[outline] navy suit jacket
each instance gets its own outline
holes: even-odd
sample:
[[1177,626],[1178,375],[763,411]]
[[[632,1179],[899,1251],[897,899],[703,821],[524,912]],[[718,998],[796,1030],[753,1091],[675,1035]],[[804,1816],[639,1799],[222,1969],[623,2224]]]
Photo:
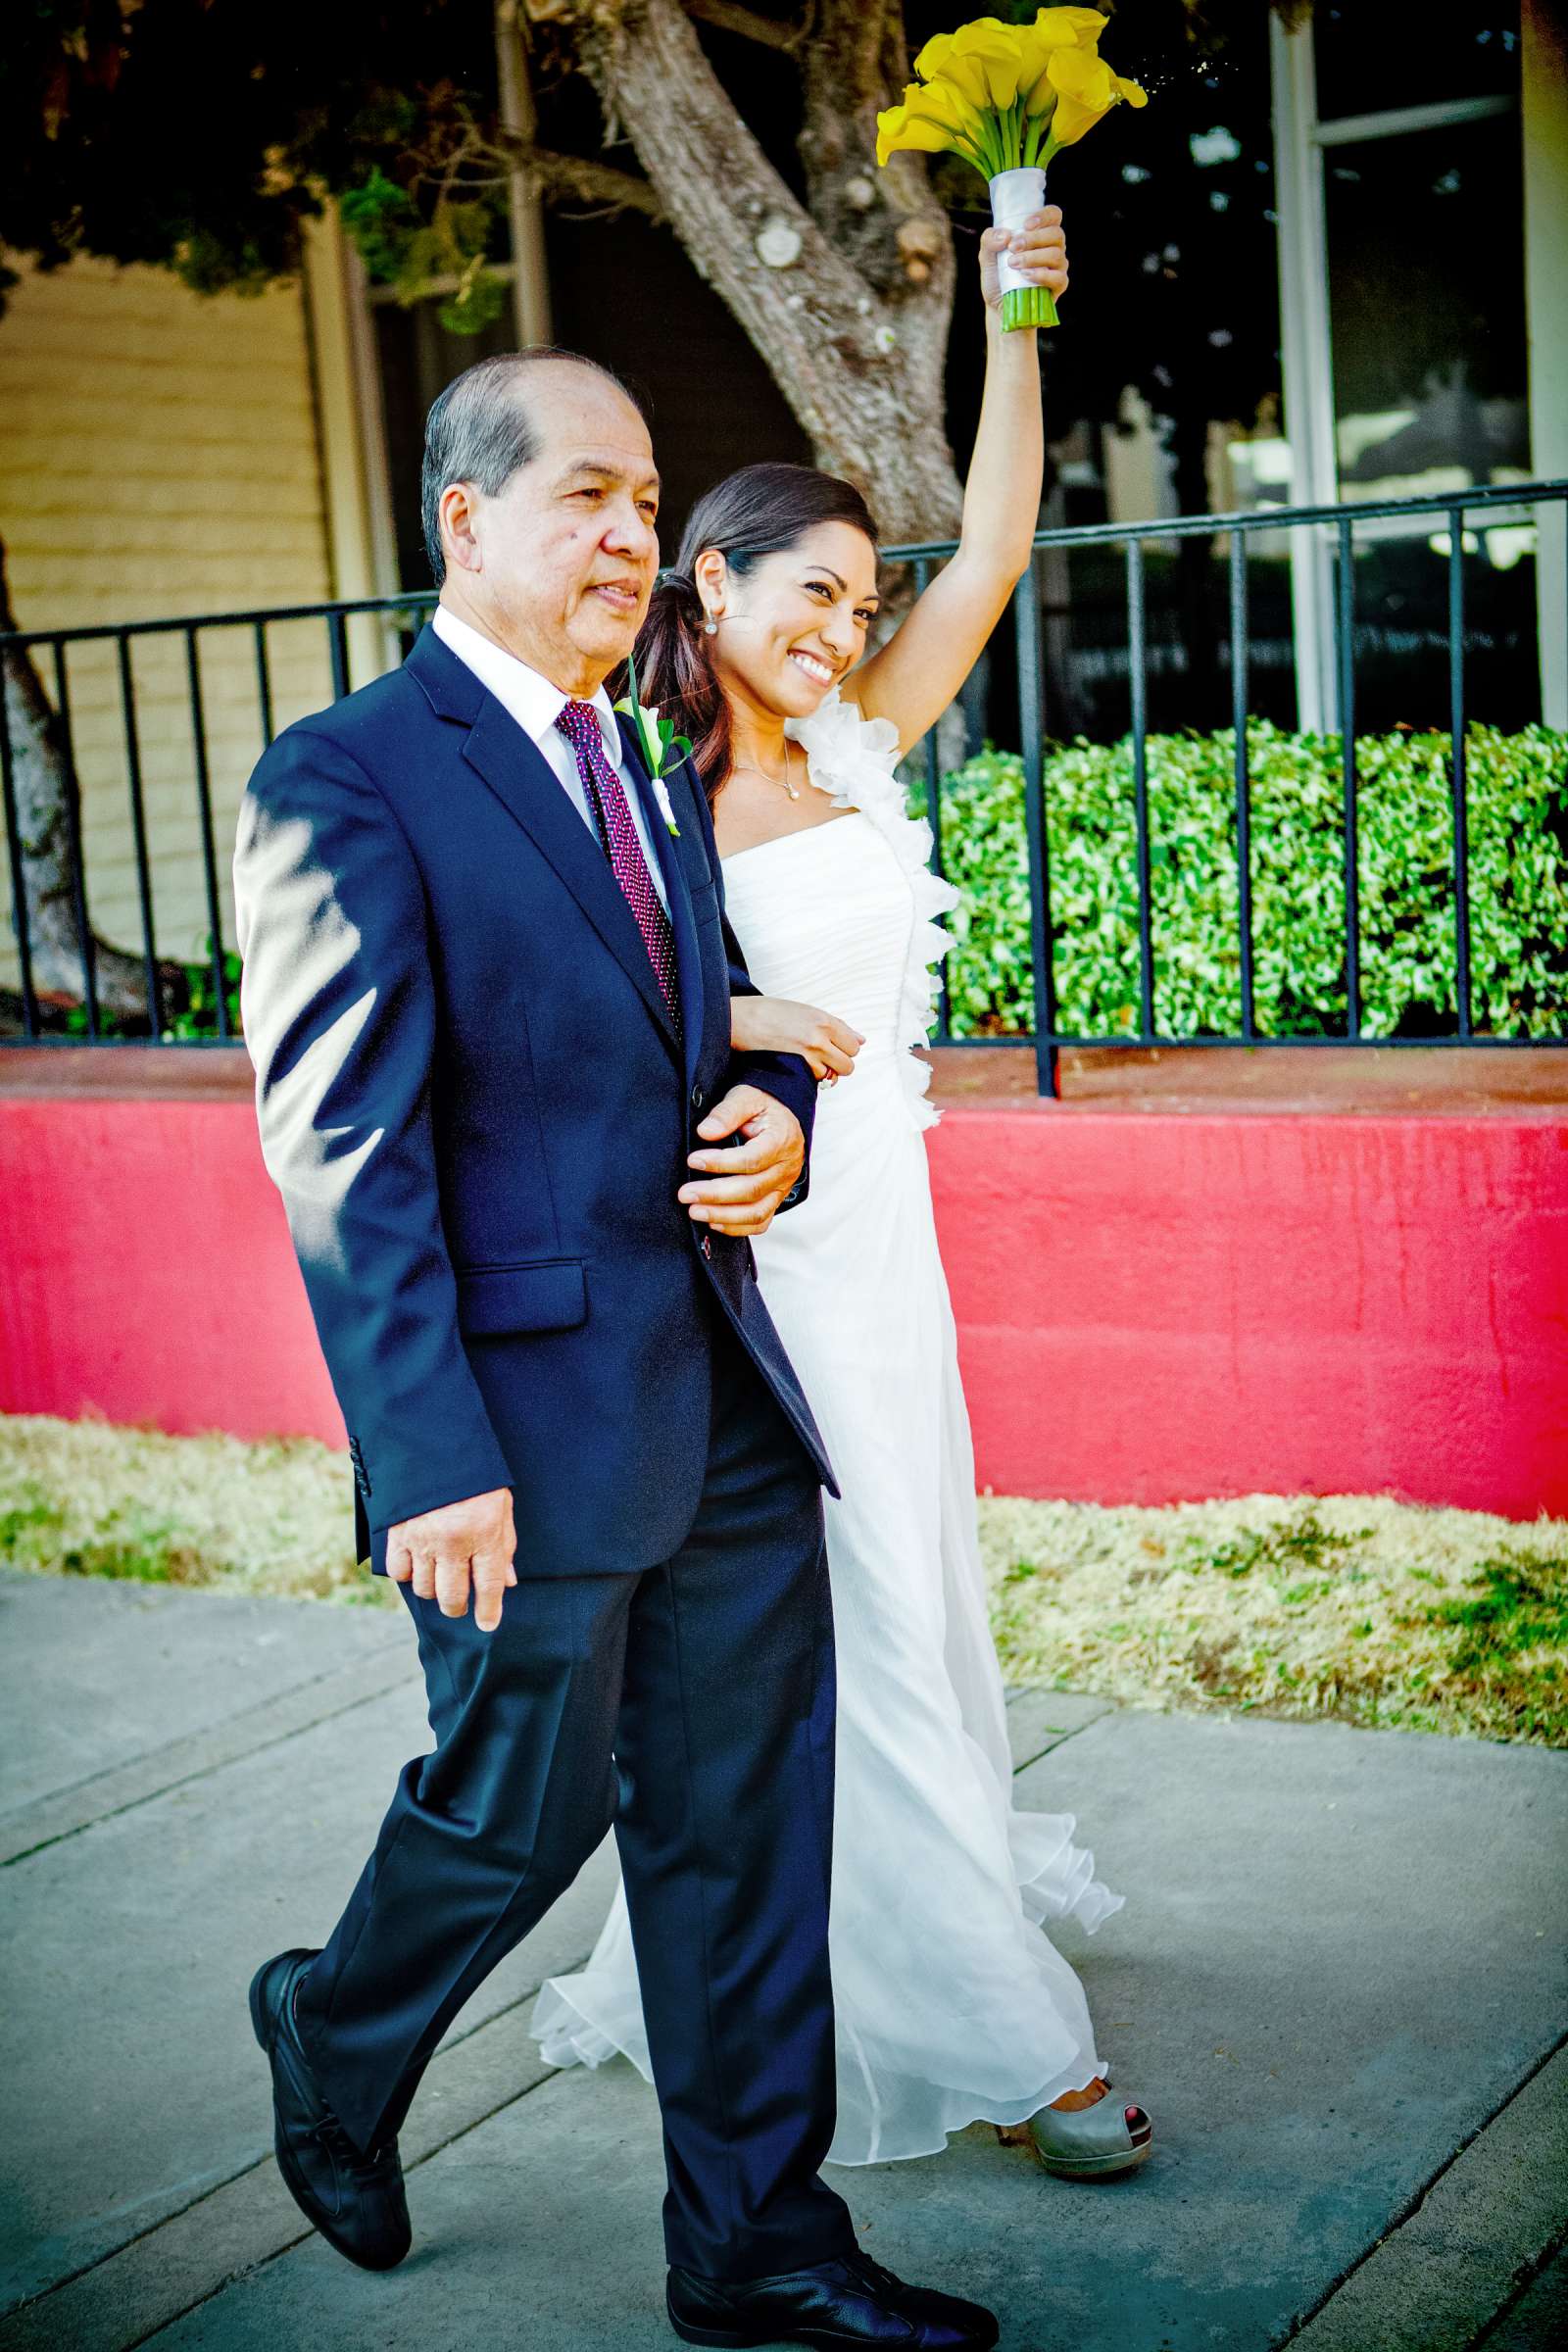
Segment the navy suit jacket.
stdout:
[[678,837],[664,823],[628,728],[625,751],[662,870],[676,945],[685,1044],[679,1044],[641,933],[600,845],[530,739],[467,667],[427,628],[401,669],[283,732],[259,762],[242,805],[235,860],[246,1041],[254,1058],[264,1157],[280,1192],[356,1465],[359,1551],[384,1572],[387,1528],[441,1503],[509,1485],[515,1495],[518,1576],[640,1571],[673,1554],[695,1517],[709,1447],[711,1302],[729,1319],[823,1482],[836,1492],[821,1437],[758,1291],[750,1244],[694,1224],[676,1198],[699,1120],[733,1083],[754,1082],[794,1109],[809,1142],[816,1085],[803,1059],[731,1052],[730,994],[756,992],[723,912],[721,873],[705,796],[689,763],[666,777]]

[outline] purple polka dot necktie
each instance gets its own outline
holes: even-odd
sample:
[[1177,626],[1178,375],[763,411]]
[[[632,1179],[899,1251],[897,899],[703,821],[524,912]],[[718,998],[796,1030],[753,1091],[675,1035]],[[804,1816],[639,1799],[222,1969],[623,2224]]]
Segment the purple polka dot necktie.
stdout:
[[616,880],[641,930],[658,982],[671,1015],[678,1039],[682,1033],[675,947],[669,917],[654,886],[621,780],[608,759],[599,716],[591,704],[568,700],[555,722],[572,748],[601,841]]

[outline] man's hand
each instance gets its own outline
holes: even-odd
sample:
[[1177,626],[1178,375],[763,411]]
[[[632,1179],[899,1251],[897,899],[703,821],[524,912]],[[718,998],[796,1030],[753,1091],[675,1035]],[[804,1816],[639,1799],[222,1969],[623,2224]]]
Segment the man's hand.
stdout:
[[451,1502],[393,1526],[387,1534],[386,1574],[395,1581],[412,1584],[417,1597],[437,1600],[443,1614],[459,1618],[466,1613],[471,1574],[476,1627],[491,1633],[501,1624],[503,1592],[517,1583],[514,1559],[515,1541],[511,1489],[503,1488],[482,1494]]
[[682,1187],[678,1196],[694,1220],[735,1237],[763,1233],[799,1177],[805,1161],[805,1140],[798,1118],[783,1104],[750,1084],[732,1088],[700,1124],[698,1134],[714,1142],[740,1132],[747,1140],[740,1147],[692,1152],[687,1163],[696,1171],[716,1171]]

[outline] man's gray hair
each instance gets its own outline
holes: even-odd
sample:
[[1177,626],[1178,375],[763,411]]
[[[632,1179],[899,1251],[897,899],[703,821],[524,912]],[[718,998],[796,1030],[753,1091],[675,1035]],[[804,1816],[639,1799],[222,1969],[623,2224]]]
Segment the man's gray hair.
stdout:
[[538,346],[482,359],[452,380],[435,399],[427,415],[421,479],[421,519],[427,555],[437,586],[444,584],[446,565],[440,537],[439,503],[446,486],[468,482],[487,496],[500,496],[514,473],[538,455],[539,437],[522,396],[521,379],[532,364],[560,360],[591,369],[612,384],[646,416],[645,403],[613,371],[582,354],[555,347]]

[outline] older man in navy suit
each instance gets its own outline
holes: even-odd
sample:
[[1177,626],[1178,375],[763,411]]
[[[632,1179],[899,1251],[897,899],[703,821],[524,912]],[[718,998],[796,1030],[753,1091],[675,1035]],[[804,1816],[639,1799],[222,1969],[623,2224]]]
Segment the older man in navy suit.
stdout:
[[974,2306],[905,2284],[858,2253],[847,2208],[817,2176],[834,2125],[834,2034],[827,1948],[835,1690],[819,1488],[833,1477],[811,1415],[758,1293],[748,1238],[804,1193],[814,1085],[804,1061],[731,1052],[730,996],[754,991],[727,924],[706,797],[689,765],[654,784],[603,690],[642,620],[657,564],[658,479],[645,419],[614,378],[566,353],[484,360],[442,393],[428,419],[423,511],[442,604],[401,670],[285,732],[257,767],[241,814],[235,876],[259,1118],[352,1445],[362,1548],[400,1586],[416,1622],[437,1747],[405,1767],[372,1854],[325,1949],[279,1953],[252,1983],[252,2023],[271,2062],[279,2168],[303,2210],[337,2249],[368,2269],[395,2265],[411,2241],[396,2134],[424,2066],[461,2005],[616,1829],[664,2131],[670,2320],[693,2343],[991,2344],[995,2324]]

